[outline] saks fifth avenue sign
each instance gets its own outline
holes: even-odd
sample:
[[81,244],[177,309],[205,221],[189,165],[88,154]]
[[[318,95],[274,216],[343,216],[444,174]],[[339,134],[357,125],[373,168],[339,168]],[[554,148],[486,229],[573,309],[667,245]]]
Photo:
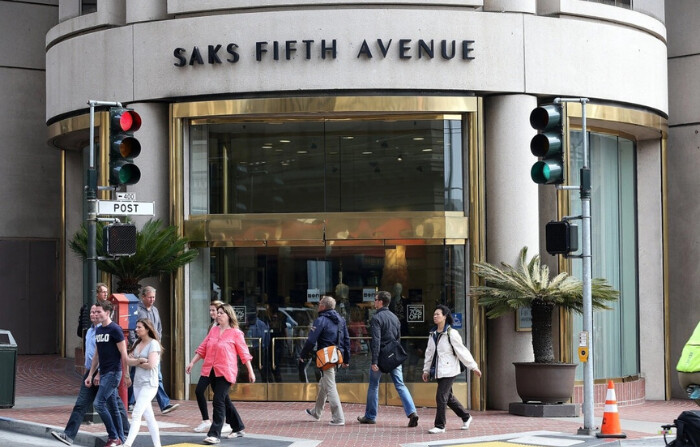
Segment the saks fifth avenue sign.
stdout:
[[[396,57],[401,60],[420,59],[462,60],[469,61],[474,59],[474,40],[450,40],[376,39],[376,41],[363,40],[358,50],[350,50],[346,53],[357,59],[369,60]],[[256,62],[262,62],[267,60],[278,61],[291,61],[297,59],[312,60],[310,59],[333,60],[346,56],[338,47],[337,39],[328,40],[324,39],[318,41],[310,39],[309,40],[263,41],[256,41],[253,49]],[[237,63],[247,54],[236,43],[228,43],[225,48],[222,44],[209,45],[205,50],[195,46],[190,50],[178,47],[173,52],[175,67],[180,67],[210,64]]]

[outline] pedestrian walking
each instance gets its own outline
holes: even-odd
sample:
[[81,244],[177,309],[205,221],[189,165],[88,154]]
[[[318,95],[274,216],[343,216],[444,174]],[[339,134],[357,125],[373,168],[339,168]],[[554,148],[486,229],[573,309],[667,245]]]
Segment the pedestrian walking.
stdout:
[[[84,381],[86,387],[91,387],[99,363],[99,385],[94,404],[95,409],[105,425],[108,435],[108,441],[104,447],[112,447],[122,445],[124,438],[124,426],[120,417],[117,402],[119,398],[117,389],[123,373],[127,371],[127,354],[126,343],[122,328],[112,321],[110,316],[113,310],[112,304],[108,301],[100,301],[96,307],[96,317],[100,322],[95,331],[96,351],[93,357],[90,370]],[[127,374],[125,381],[127,386],[131,386],[131,379]]]
[[210,383],[214,392],[213,405],[213,421],[203,442],[207,444],[219,444],[225,418],[232,429],[229,438],[244,436],[244,425],[232,402],[228,409],[225,400],[229,392],[231,384],[236,382],[238,370],[237,365],[238,356],[247,368],[251,384],[255,382],[255,376],[251,362],[252,358],[245,341],[244,335],[240,328],[234,310],[228,303],[217,307],[217,326],[212,327],[203,341],[196,350],[196,354],[186,368],[186,373],[190,374],[194,364],[204,358],[201,373],[202,377],[207,377],[209,381],[205,386]]
[[136,368],[133,384],[133,391],[135,398],[135,405],[132,413],[131,428],[128,433],[128,437],[124,443],[125,447],[131,447],[139,431],[142,417],[145,419],[154,447],[161,447],[158,423],[155,418],[151,403],[158,390],[158,370],[162,349],[158,335],[151,321],[147,319],[141,319],[136,322],[135,332],[137,339],[131,348],[131,352],[127,361],[129,365]]
[[[90,309],[89,316],[91,324],[85,333],[85,364],[84,362],[85,371],[76,402],[71,413],[68,421],[63,431],[55,430],[50,431],[53,437],[67,445],[72,445],[85,415],[95,399],[98,389],[99,376],[93,379],[93,385],[89,387],[85,385],[85,380],[92,364],[92,359],[96,350],[95,329],[100,323],[97,317],[97,305],[92,305]],[[124,405],[120,398],[117,402],[119,413],[125,431],[129,429],[129,424]],[[100,296],[100,292],[101,285],[105,289],[104,294],[106,295],[107,287],[101,283],[97,287],[98,296]]]
[[433,320],[437,327],[430,334],[425,354],[422,378],[425,383],[432,379],[437,379],[436,406],[437,406],[434,427],[427,431],[432,434],[444,433],[446,421],[446,407],[451,408],[462,421],[461,430],[468,430],[473,418],[454,395],[452,389],[455,379],[461,372],[460,362],[465,365],[467,369],[472,370],[479,378],[482,374],[472,355],[464,345],[458,331],[451,328],[453,321],[450,309],[443,305],[438,305],[433,315]]
[[[146,286],[141,291],[140,295],[141,301],[138,306],[137,311],[139,319],[150,319],[158,334],[160,340],[162,340],[162,322],[158,310],[154,304],[156,297],[156,289],[150,286]],[[163,385],[162,372],[159,365],[158,372],[159,387],[156,396],[157,401],[162,414],[166,414],[177,409],[180,404],[172,404],[169,397],[165,391]],[[129,389],[129,409],[132,410],[135,401],[132,386]],[[135,335],[132,330],[129,335],[130,344],[134,343],[136,339]],[[134,372],[132,369],[131,373],[132,377]]]
[[[304,363],[306,358],[313,352],[335,345],[342,355],[343,359],[342,367],[348,367],[350,360],[350,340],[346,322],[335,310],[336,300],[332,297],[323,295],[320,300],[318,307],[318,315],[310,329],[308,337],[299,355],[299,362]],[[308,415],[318,421],[322,415],[326,400],[328,400],[331,408],[331,418],[330,425],[337,426],[345,426],[345,419],[335,381],[336,369],[342,365],[337,365],[321,371],[321,375],[314,409],[305,409]]]
[[[209,415],[207,400],[205,395],[207,387],[210,385],[210,380],[208,376],[200,375],[200,377],[195,392],[197,403],[202,417],[202,421],[198,426],[194,428],[194,432],[200,433],[207,432],[211,426],[211,422]],[[218,325],[216,321],[217,317],[217,311],[218,307],[226,303],[218,300],[210,301],[209,310],[209,314],[211,321],[209,327],[209,331],[213,327]],[[225,395],[225,403],[228,413],[233,405],[228,394]],[[222,433],[230,432],[232,429],[229,424],[225,424],[222,429]]]
[[[367,396],[365,414],[356,418],[362,424],[375,424],[378,411],[379,385],[382,373],[378,366],[378,361],[382,348],[396,340],[400,340],[400,329],[401,325],[398,317],[389,310],[389,305],[391,301],[391,294],[386,291],[379,291],[375,296],[374,305],[376,312],[370,322],[370,332],[371,338],[370,347],[372,355],[370,370],[370,378]],[[389,372],[395,388],[401,400],[405,414],[409,420],[408,427],[416,427],[419,419],[412,397],[403,380],[402,365],[398,366]]]

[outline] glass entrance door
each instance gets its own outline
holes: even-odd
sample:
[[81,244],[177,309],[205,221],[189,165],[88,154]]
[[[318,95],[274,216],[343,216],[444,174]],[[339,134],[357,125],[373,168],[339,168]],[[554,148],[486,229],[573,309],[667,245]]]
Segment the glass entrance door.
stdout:
[[[421,382],[424,352],[435,306],[444,302],[466,321],[465,245],[427,245],[424,240],[405,245],[385,245],[378,241],[364,241],[361,245],[348,246],[338,242],[324,246],[232,247],[204,249],[209,265],[210,277],[197,279],[201,286],[211,290],[206,296],[232,304],[237,313],[241,328],[246,335],[256,371],[257,389],[235,394],[234,398],[270,400],[313,400],[316,389],[305,385],[318,383],[317,370],[311,361],[300,364],[299,355],[317,313],[317,303],[322,295],[330,295],[337,299],[336,310],[347,320],[351,338],[351,367],[339,370],[337,377],[342,400],[348,402],[364,402],[371,360],[368,325],[374,313],[374,295],[379,290],[388,290],[392,295],[391,309],[401,320],[402,339],[409,356],[403,368],[405,382],[417,387]],[[238,387],[245,388],[248,381],[246,368],[239,368]],[[207,327],[208,317],[191,323],[193,335],[197,331],[194,326]],[[430,404],[435,401],[432,390],[427,398]],[[200,340],[191,339],[192,351]]]

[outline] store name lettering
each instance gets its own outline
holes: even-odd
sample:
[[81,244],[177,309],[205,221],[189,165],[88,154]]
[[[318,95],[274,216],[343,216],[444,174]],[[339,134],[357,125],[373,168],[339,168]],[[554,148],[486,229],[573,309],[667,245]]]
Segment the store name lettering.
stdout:
[[[420,39],[416,41],[410,39],[388,40],[376,39],[376,41],[363,41],[355,55],[357,59],[369,60],[374,59],[384,59],[393,53],[401,60],[416,59],[437,59],[448,60],[457,59],[467,61],[474,60],[474,40],[428,40]],[[336,39],[328,40],[323,39],[319,42],[314,40],[261,41],[255,43],[255,59],[259,62],[267,60],[291,60],[299,57],[308,60],[317,57],[333,60],[339,57],[338,45]],[[236,43],[228,43],[225,48],[221,44],[209,45],[206,50],[194,46],[190,52],[184,48],[177,48],[172,52],[175,59],[174,65],[179,67],[210,64],[237,63],[241,58],[239,47]]]

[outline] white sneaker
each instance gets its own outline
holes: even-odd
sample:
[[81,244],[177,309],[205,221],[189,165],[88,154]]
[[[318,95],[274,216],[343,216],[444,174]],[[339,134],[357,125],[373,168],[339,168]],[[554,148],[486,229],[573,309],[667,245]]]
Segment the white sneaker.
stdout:
[[344,426],[345,424],[345,422],[343,421],[332,421],[332,419],[329,423],[329,425],[334,426]]
[[226,437],[230,439],[231,438],[241,437],[245,436],[245,432],[242,430],[234,433],[233,431]]
[[210,445],[214,444],[218,444],[220,443],[220,439],[216,437],[210,436],[208,437],[207,437],[203,440],[204,444],[210,444]]
[[445,428],[434,427],[430,429],[429,428],[428,433],[432,434],[445,433]]
[[466,421],[464,421],[462,426],[461,429],[464,430],[468,430],[470,427],[471,422],[473,421],[473,418],[470,414],[469,417]]
[[194,432],[200,433],[205,432],[207,432],[211,425],[211,421],[209,420],[205,420],[207,421],[202,421],[198,426],[194,428]]
[[225,423],[222,427],[221,431],[222,435],[223,433],[227,433],[232,432],[232,429],[230,425],[226,424]]

